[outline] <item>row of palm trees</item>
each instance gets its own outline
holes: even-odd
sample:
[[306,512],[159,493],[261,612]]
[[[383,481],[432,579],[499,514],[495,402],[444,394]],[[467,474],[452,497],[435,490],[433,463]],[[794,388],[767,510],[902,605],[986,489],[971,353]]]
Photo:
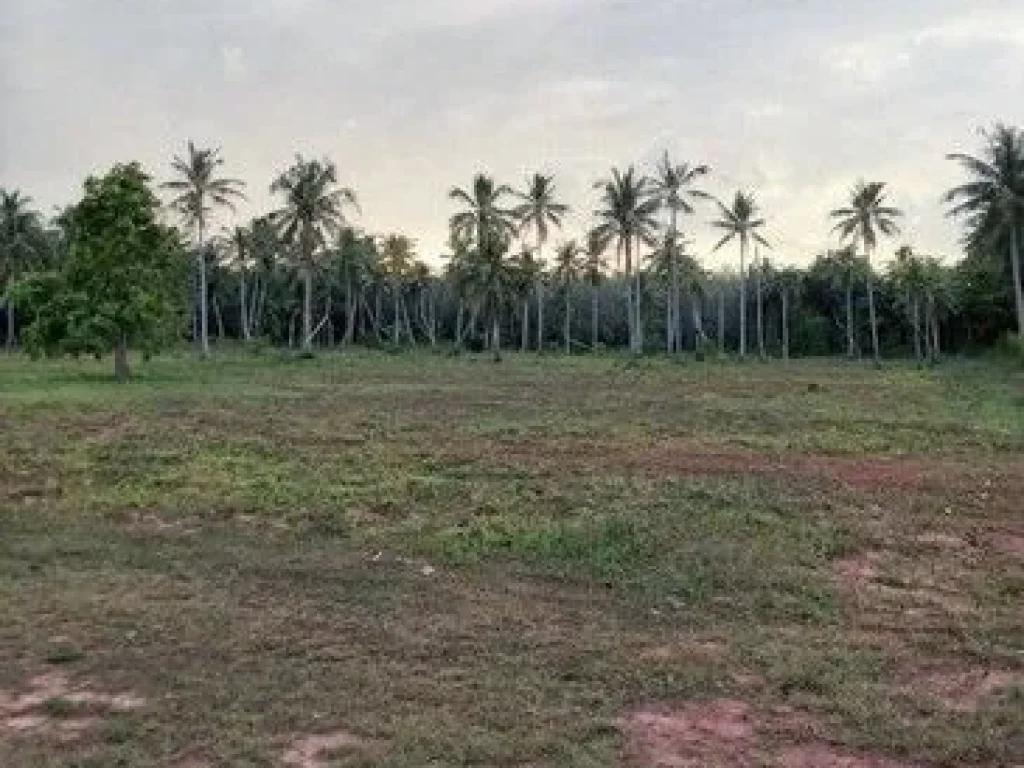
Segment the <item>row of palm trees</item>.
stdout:
[[[557,244],[551,274],[569,306],[572,285],[582,277],[595,286],[608,272],[609,255],[614,251],[614,272],[624,289],[629,349],[637,354],[644,348],[643,280],[653,273],[666,285],[666,349],[672,353],[683,349],[681,297],[695,294],[704,274],[683,238],[702,205],[713,209],[709,224],[721,234],[714,251],[734,241],[739,246],[739,354],[748,353],[746,278],[755,280],[758,353],[764,353],[762,254],[772,247],[754,194],[740,190],[726,204],[699,187],[712,173],[707,165],[674,162],[666,152],[650,175],[616,168],[594,185],[600,201],[582,245],[570,240]],[[257,332],[267,297],[258,269],[248,285],[247,274],[259,252],[284,251],[299,276],[303,294],[301,345],[309,350],[320,326],[313,326],[314,278],[329,256],[360,251],[341,247],[344,241],[361,237],[348,225],[347,210],[359,210],[355,192],[339,183],[336,166],[328,160],[298,157],[269,187],[281,201],[280,208],[224,235],[210,231],[220,209],[232,210],[244,196],[245,183],[224,175],[221,151],[188,144],[186,153],[172,159],[173,178],[161,185],[172,195],[170,205],[191,232],[196,246],[197,336],[203,355],[209,354],[208,256],[212,250],[226,255],[240,278],[240,330],[246,338]],[[553,175],[536,173],[519,192],[480,173],[467,189],[453,188],[448,197],[461,208],[450,219],[452,253],[446,271],[448,281],[472,318],[489,318],[491,346],[500,351],[501,316],[514,306],[520,310],[522,347],[544,347],[546,297],[546,249],[571,209],[559,199]],[[965,219],[968,249],[996,249],[1009,253],[1019,331],[1024,328],[1024,313],[1019,256],[1020,225],[1024,220],[1024,141],[1020,130],[1000,125],[985,134],[980,156],[950,155],[968,171],[969,181],[944,195],[951,214]],[[850,249],[838,252],[867,266],[847,271],[860,277],[866,290],[874,359],[881,357],[872,263],[881,239],[897,236],[900,211],[889,203],[884,182],[861,183],[853,189],[848,204],[832,211],[833,231]],[[0,200],[0,275],[5,285],[34,263],[30,254],[46,250],[49,240],[32,235],[43,230],[38,216],[18,192],[4,192]],[[429,268],[415,257],[415,243],[406,236],[392,235],[379,242],[379,258],[390,285],[393,302],[392,340],[397,343],[402,333],[400,295],[406,282],[425,279]],[[359,307],[352,283],[367,268],[348,257],[342,267],[346,277],[345,340],[351,340]],[[908,257],[894,266],[911,286],[926,284],[920,262]],[[794,298],[799,274],[777,273],[784,305]],[[907,290],[915,314],[928,316],[928,303],[920,289]],[[702,315],[694,301],[693,324],[697,338],[703,338]],[[592,291],[592,329],[598,327],[597,291]],[[846,281],[847,315],[852,315],[852,282]],[[13,309],[8,307],[8,344],[13,337]],[[456,341],[461,341],[464,324],[460,308]],[[535,309],[535,330],[531,333],[531,299]],[[412,323],[405,317],[405,333],[412,338]],[[719,305],[719,338],[725,310]],[[853,322],[846,323],[852,349]],[[571,348],[571,333],[564,331],[566,347]]]

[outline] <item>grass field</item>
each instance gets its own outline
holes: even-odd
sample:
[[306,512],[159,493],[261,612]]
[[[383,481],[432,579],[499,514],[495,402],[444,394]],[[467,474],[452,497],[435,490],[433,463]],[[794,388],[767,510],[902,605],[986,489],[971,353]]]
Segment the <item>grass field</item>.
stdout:
[[306,360],[227,355],[204,363],[183,356],[139,364],[131,385],[111,383],[107,364],[0,359],[0,766],[175,766],[637,766],[1005,766],[1024,763],[1024,370],[958,361],[933,370],[811,361],[769,365],[513,356],[498,366],[482,358],[363,353]]

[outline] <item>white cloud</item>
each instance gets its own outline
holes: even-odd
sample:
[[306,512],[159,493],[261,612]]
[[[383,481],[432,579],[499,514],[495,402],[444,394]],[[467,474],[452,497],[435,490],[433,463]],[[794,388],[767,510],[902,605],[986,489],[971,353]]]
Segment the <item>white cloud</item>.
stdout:
[[236,83],[244,81],[247,75],[247,70],[244,52],[242,48],[237,46],[224,46],[221,50],[223,75],[226,82],[232,83]]

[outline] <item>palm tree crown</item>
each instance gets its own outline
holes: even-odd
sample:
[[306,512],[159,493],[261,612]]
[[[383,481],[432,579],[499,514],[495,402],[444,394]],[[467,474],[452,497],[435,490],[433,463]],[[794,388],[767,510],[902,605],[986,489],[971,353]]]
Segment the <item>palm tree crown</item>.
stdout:
[[658,224],[656,216],[659,205],[658,198],[652,194],[651,183],[647,177],[637,175],[632,165],[624,173],[613,167],[610,178],[596,183],[594,188],[601,191],[602,207],[593,212],[598,221],[593,233],[605,248],[614,241],[616,245],[617,257],[624,251],[626,255],[626,274],[632,272],[632,242],[636,239],[654,245]]
[[293,165],[278,177],[270,187],[270,192],[281,194],[284,200],[284,207],[270,214],[278,227],[282,241],[289,243],[297,243],[300,248],[300,257],[308,268],[317,248],[326,247],[328,242],[336,238],[346,222],[343,206],[350,205],[358,209],[358,200],[354,191],[346,187],[337,187],[337,168],[331,160],[306,159],[298,155]]
[[871,252],[876,248],[879,234],[890,237],[899,233],[899,228],[894,221],[903,215],[899,209],[886,205],[885,182],[857,182],[851,194],[850,206],[833,210],[829,216],[838,220],[832,231],[838,232],[842,240],[852,239],[854,244],[862,243],[867,251]]
[[716,201],[720,212],[720,218],[711,222],[713,226],[726,232],[712,250],[716,251],[735,238],[739,238],[742,244],[746,244],[751,240],[769,248],[769,243],[759,232],[765,225],[765,220],[759,216],[759,208],[753,194],[737,191],[730,208],[720,201]]
[[674,164],[666,151],[658,164],[656,173],[651,183],[652,192],[659,198],[664,206],[674,213],[683,213],[691,216],[694,212],[691,201],[706,199],[710,197],[706,192],[693,187],[694,182],[699,178],[708,174],[711,170],[705,165],[690,166],[688,163]]
[[449,199],[465,204],[466,209],[453,215],[450,220],[450,226],[453,238],[481,246],[493,238],[499,241],[513,236],[516,230],[512,211],[502,206],[503,199],[514,194],[513,190],[506,185],[497,185],[493,178],[485,174],[477,174],[474,178],[471,192],[455,187],[449,191]]
[[529,179],[526,191],[516,194],[523,202],[513,209],[513,214],[519,222],[523,231],[532,230],[536,236],[538,247],[542,247],[549,237],[549,227],[561,228],[563,218],[569,210],[569,206],[556,201],[554,179],[552,175],[536,173]]
[[246,185],[241,180],[218,177],[216,172],[225,163],[218,148],[198,148],[189,140],[186,155],[173,157],[172,169],[179,177],[163,183],[160,187],[176,193],[170,204],[181,216],[187,225],[195,229],[201,239],[203,230],[214,207],[224,207],[234,211],[234,201],[245,198],[242,188]]

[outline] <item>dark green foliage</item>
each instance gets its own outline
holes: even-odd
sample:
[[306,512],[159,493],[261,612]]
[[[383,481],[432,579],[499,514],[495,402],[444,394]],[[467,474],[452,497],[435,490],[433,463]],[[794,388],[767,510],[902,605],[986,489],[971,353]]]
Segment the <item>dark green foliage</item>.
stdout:
[[186,262],[178,232],[158,222],[159,201],[149,187],[149,178],[137,164],[118,165],[104,177],[91,177],[86,181],[84,198],[67,213],[68,257],[54,270],[32,274],[11,289],[16,304],[24,307],[30,320],[24,332],[24,344],[34,354],[104,354],[113,350],[123,353],[130,344],[149,354],[175,338],[178,333]]

